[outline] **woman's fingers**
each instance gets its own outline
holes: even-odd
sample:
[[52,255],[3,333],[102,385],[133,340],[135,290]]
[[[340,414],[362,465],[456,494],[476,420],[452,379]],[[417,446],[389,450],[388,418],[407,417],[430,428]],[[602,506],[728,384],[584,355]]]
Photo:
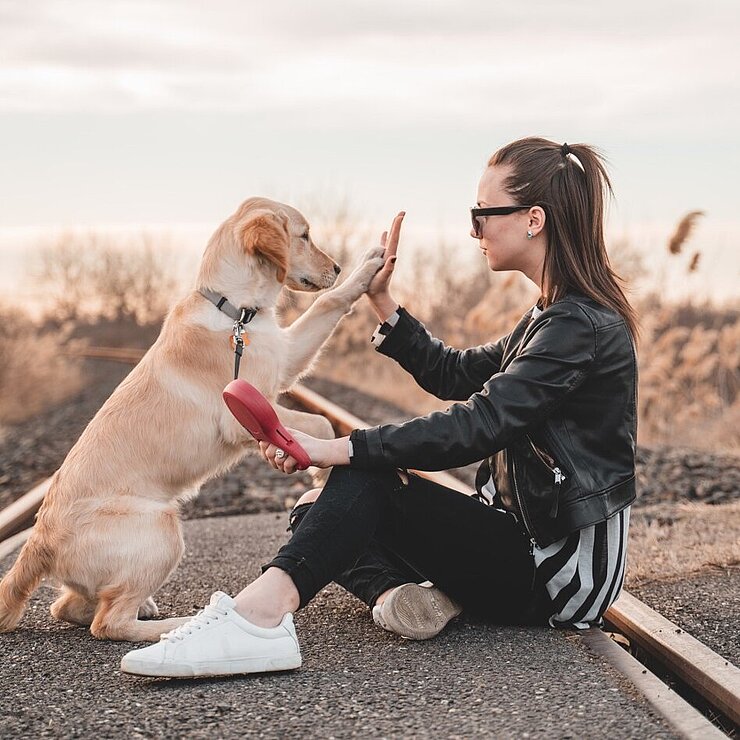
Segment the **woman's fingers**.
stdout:
[[260,440],[258,443],[260,453],[265,460],[269,464],[273,464],[268,454],[268,450],[270,445],[266,442]]
[[275,468],[280,471],[287,474],[291,474],[295,472],[297,468],[297,461],[291,456],[285,453],[284,456],[275,458]]
[[292,474],[297,470],[298,462],[291,456],[284,451],[274,445],[263,442],[259,442],[259,448],[262,455],[267,462],[274,469],[288,474]]
[[269,464],[276,470],[280,469],[279,466],[279,462],[276,458],[276,454],[278,449],[275,445],[269,444],[265,452],[265,456]]
[[400,212],[394,219],[392,223],[391,228],[384,245],[386,250],[386,264],[389,260],[389,258],[394,257],[397,253],[399,237],[402,224],[405,214],[405,212]]
[[384,231],[381,237],[381,246],[385,246],[385,261],[383,266],[379,272],[383,273],[384,279],[389,279],[393,271],[395,264],[401,225],[406,212],[400,212],[394,219],[392,224],[390,234]]

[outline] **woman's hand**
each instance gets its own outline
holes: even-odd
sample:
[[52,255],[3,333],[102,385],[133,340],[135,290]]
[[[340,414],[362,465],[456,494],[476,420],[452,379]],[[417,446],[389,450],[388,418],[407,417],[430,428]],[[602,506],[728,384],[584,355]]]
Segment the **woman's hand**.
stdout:
[[381,244],[385,249],[385,262],[383,267],[376,273],[367,290],[367,296],[380,321],[384,321],[397,310],[398,304],[391,295],[390,284],[396,260],[400,230],[406,212],[400,212],[394,219],[389,233],[384,231],[381,237]]
[[[297,443],[305,450],[309,457],[312,465],[321,468],[326,468],[335,465],[349,465],[349,456],[348,437],[328,440],[315,438],[294,429],[289,429]],[[259,441],[259,449],[265,460],[275,469],[288,474],[295,472],[297,468],[297,461],[287,453],[282,456],[277,455],[279,449],[274,445]]]

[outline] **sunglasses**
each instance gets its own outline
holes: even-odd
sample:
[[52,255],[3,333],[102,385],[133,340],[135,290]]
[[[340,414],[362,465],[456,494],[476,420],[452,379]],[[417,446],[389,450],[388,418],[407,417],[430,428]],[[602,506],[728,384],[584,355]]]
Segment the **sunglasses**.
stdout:
[[512,206],[490,207],[472,207],[470,210],[474,236],[478,239],[482,234],[483,222],[483,218],[488,216],[503,215],[508,215],[517,211],[524,210],[533,207],[529,205],[514,205]]

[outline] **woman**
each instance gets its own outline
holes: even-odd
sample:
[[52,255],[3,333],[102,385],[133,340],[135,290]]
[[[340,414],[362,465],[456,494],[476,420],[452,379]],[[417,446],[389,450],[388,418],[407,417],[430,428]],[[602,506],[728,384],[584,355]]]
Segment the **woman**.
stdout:
[[[153,646],[131,652],[122,660],[122,671],[159,676],[225,674],[296,668],[302,662],[291,615],[334,579],[368,603],[379,626],[406,637],[422,639],[435,635],[462,609],[499,622],[584,627],[596,623],[618,594],[623,580],[630,503],[635,499],[636,379],[636,318],[609,265],[603,237],[604,198],[612,190],[603,163],[591,147],[527,138],[509,144],[493,154],[481,179],[471,229],[492,271],[519,270],[538,286],[542,294],[509,335],[493,343],[461,351],[443,346],[395,301],[390,289],[403,213],[396,217],[385,243],[387,260],[366,293],[381,323],[372,340],[378,350],[399,362],[424,388],[440,398],[458,401],[447,410],[405,422],[352,431],[349,437],[326,441],[294,433],[317,467],[334,467],[323,490],[306,493],[291,515],[292,538],[263,569],[263,574],[233,599],[218,591],[201,613]],[[468,497],[404,471],[408,469],[436,470],[480,462],[476,497]],[[262,444],[262,454],[276,469],[292,473],[296,462],[275,447]]]

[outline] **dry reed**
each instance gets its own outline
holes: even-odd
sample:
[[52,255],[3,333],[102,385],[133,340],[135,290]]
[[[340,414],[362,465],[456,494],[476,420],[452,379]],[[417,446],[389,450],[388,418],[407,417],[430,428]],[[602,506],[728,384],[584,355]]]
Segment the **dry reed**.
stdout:
[[696,210],[688,213],[680,220],[674,232],[671,236],[668,242],[668,250],[670,254],[675,255],[679,254],[693,231],[699,218],[705,214],[704,211]]

